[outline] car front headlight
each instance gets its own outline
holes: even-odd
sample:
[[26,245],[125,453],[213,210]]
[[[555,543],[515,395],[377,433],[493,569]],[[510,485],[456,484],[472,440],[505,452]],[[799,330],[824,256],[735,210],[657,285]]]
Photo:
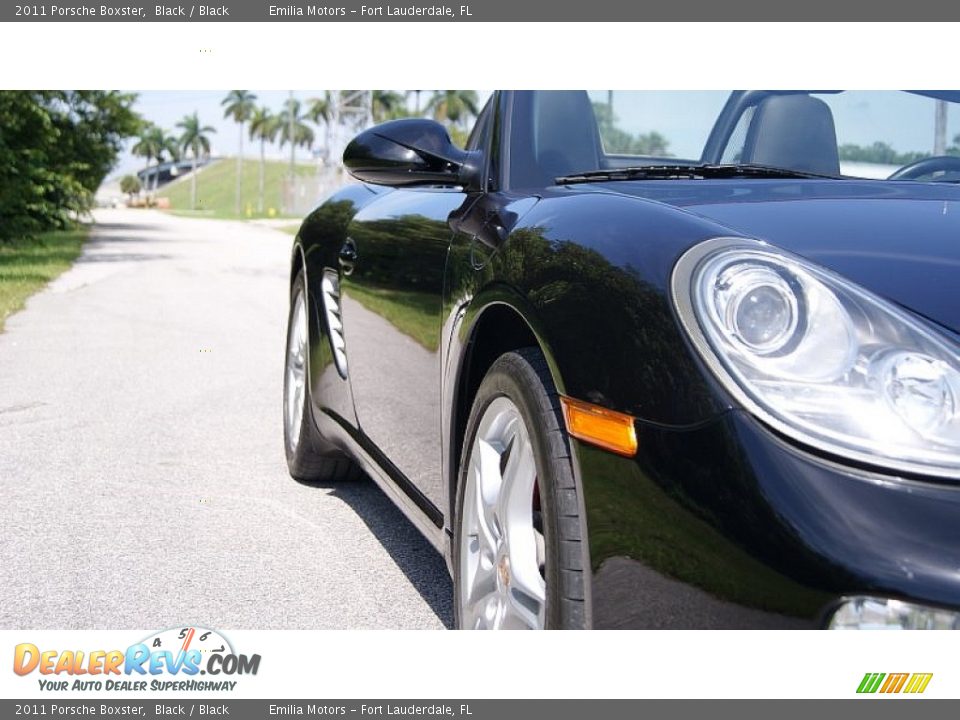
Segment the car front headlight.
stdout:
[[671,283],[679,318],[698,350],[729,391],[751,412],[784,434],[822,450],[873,465],[913,473],[960,478],[960,357],[957,346],[895,305],[814,264],[760,242],[740,239],[717,239],[696,245],[678,261]]

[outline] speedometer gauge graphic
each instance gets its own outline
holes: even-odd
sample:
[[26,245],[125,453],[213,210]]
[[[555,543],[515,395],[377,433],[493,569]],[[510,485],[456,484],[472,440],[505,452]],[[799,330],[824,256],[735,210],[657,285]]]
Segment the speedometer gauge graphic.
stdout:
[[229,640],[217,631],[197,626],[191,627],[179,627],[171,628],[149,635],[141,641],[153,651],[168,651],[176,655],[181,652],[185,653],[191,650],[197,650],[204,656],[215,653],[233,654],[234,650]]

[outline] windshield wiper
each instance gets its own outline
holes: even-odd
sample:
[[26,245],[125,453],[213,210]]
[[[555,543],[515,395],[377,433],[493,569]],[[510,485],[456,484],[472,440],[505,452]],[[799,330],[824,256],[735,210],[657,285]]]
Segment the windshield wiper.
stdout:
[[653,165],[590,171],[555,178],[556,184],[561,185],[595,182],[630,180],[689,179],[761,178],[780,179],[808,178],[813,179],[839,179],[834,176],[776,167],[752,164],[696,164],[694,165]]

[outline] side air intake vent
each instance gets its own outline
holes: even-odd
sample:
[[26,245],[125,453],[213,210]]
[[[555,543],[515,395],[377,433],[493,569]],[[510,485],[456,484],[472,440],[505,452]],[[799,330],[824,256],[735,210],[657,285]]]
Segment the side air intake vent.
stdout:
[[321,285],[323,306],[336,366],[339,373],[343,378],[347,378],[347,361],[340,303],[339,281],[335,273],[328,271],[324,273]]

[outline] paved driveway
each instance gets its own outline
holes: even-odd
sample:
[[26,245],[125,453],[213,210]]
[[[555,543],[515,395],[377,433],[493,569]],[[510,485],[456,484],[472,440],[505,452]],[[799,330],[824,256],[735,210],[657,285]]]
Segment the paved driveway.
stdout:
[[313,487],[290,480],[282,457],[281,394],[290,237],[272,229],[236,222],[184,219],[150,211],[110,210],[97,213],[98,224],[79,262],[8,321],[0,347],[0,628],[160,628],[187,622],[218,628],[440,628],[450,622],[450,583],[442,560],[371,482]]

